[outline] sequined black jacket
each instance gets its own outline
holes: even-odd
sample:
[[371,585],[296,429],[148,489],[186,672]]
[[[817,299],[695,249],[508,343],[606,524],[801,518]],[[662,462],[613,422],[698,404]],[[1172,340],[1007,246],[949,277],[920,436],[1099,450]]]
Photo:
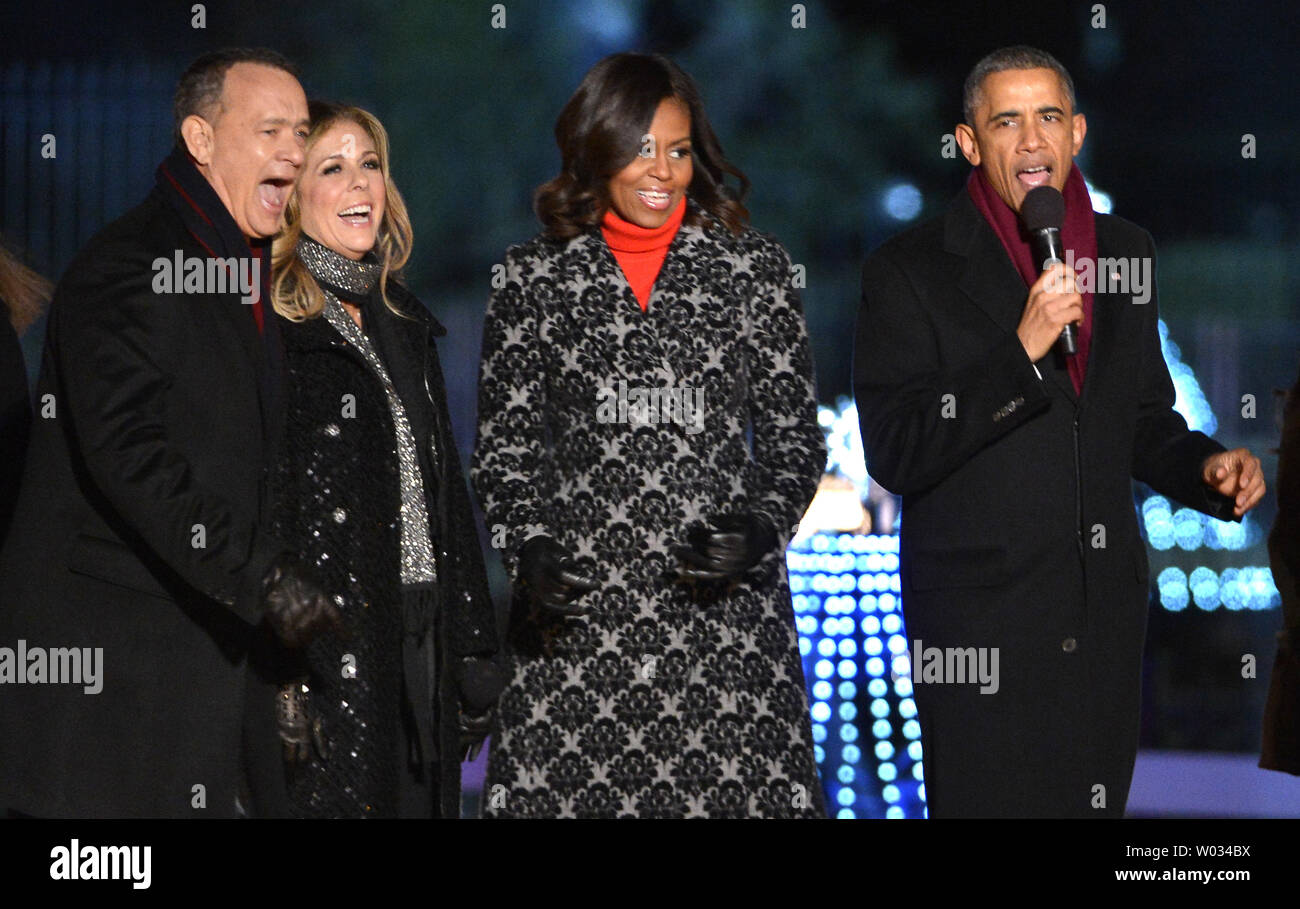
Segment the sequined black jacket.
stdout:
[[[400,574],[399,473],[393,424],[381,382],[356,352],[323,317],[296,323],[281,320],[286,369],[283,447],[272,482],[272,524],[278,535],[312,562],[346,617],[365,614],[369,638],[331,645],[356,659],[356,677],[342,682],[340,672],[328,679],[332,689],[361,691],[376,704],[388,703],[400,693],[402,625],[412,632],[423,617],[402,612]],[[434,340],[446,331],[408,290],[390,286],[389,298],[406,316],[396,315],[377,298],[364,303],[365,330],[377,346],[406,411],[419,451],[437,560],[437,602],[433,614],[439,664],[437,753],[456,755],[458,693],[453,675],[455,662],[464,655],[493,654],[498,647],[495,620],[473,515],[451,430],[441,369]],[[440,761],[442,815],[456,817],[459,809],[459,760]],[[380,717],[374,735],[388,735]],[[373,611],[382,610],[384,618],[376,621]]]

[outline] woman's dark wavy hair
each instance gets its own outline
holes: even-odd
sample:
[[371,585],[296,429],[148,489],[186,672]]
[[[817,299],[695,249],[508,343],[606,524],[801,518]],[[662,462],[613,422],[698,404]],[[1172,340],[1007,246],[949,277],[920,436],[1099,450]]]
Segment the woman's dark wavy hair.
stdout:
[[[742,203],[750,187],[748,178],[726,158],[708,120],[696,85],[680,67],[661,55],[622,53],[605,57],[591,68],[556,120],[555,137],[562,156],[562,173],[535,190],[534,209],[548,236],[566,240],[599,223],[610,206],[609,180],[637,156],[660,102],[674,97],[686,105],[690,113],[693,177],[686,194],[704,211],[737,235],[743,231],[750,215]],[[694,211],[687,213],[686,222],[699,225],[706,219]],[[728,174],[740,183],[736,190],[723,183]]]

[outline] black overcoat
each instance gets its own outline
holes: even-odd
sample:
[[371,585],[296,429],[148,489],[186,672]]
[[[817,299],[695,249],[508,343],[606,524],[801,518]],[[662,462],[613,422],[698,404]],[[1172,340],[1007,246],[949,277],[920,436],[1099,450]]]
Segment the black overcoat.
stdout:
[[93,694],[76,684],[2,684],[0,694],[0,803],[39,816],[235,816],[247,655],[260,615],[260,578],[281,547],[261,531],[268,426],[263,413],[276,361],[239,293],[155,292],[155,260],[208,256],[159,188],[142,203],[96,235],[72,262],[54,294],[36,397],[36,415],[14,525],[0,561],[0,647],[102,648],[102,690]]
[[[869,474],[903,499],[901,560],[903,610],[910,649],[985,648],[986,669],[998,648],[997,690],[981,694],[981,684],[915,683],[930,816],[1091,816],[1123,814],[1139,732],[1141,656],[1148,613],[1148,561],[1137,523],[1132,478],[1204,513],[1231,520],[1232,501],[1211,491],[1199,480],[1202,461],[1223,447],[1188,426],[1173,408],[1175,393],[1159,345],[1155,293],[1143,304],[1132,294],[1095,293],[1092,343],[1082,396],[1077,397],[1064,364],[1052,352],[1034,368],[1015,334],[1028,291],[997,237],[964,190],[943,215],[893,238],[872,254],[865,265],[854,361],[855,390]],[[1147,232],[1115,216],[1096,215],[1099,257],[1153,257],[1154,246]]]
[[1299,376],[1286,397],[1276,486],[1278,509],[1268,540],[1271,570],[1281,596],[1283,627],[1278,634],[1278,643],[1265,710],[1260,767],[1300,775],[1300,380]]

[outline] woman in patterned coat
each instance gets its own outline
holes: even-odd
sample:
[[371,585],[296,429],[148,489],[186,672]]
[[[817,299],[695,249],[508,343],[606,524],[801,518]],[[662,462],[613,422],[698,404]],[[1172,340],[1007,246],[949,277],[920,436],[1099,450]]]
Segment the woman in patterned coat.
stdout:
[[[478,435],[471,476],[515,586],[508,649],[514,675],[501,699],[484,794],[485,816],[824,817],[783,552],[816,487],[825,462],[806,329],[787,254],[775,240],[746,226],[745,179],[723,156],[689,76],[662,57],[620,53],[592,68],[557,120],[563,172],[536,193],[544,234],[509,251],[488,304],[480,381]],[[739,193],[723,186],[727,173],[739,180]]]

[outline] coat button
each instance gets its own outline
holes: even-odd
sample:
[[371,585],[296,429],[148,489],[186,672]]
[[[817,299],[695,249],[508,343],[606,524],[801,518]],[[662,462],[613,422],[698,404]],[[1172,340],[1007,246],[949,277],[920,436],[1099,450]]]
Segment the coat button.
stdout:
[[1064,640],[1061,645],[1064,652],[1071,653],[1077,649],[1077,642],[1075,638],[1069,637]]

